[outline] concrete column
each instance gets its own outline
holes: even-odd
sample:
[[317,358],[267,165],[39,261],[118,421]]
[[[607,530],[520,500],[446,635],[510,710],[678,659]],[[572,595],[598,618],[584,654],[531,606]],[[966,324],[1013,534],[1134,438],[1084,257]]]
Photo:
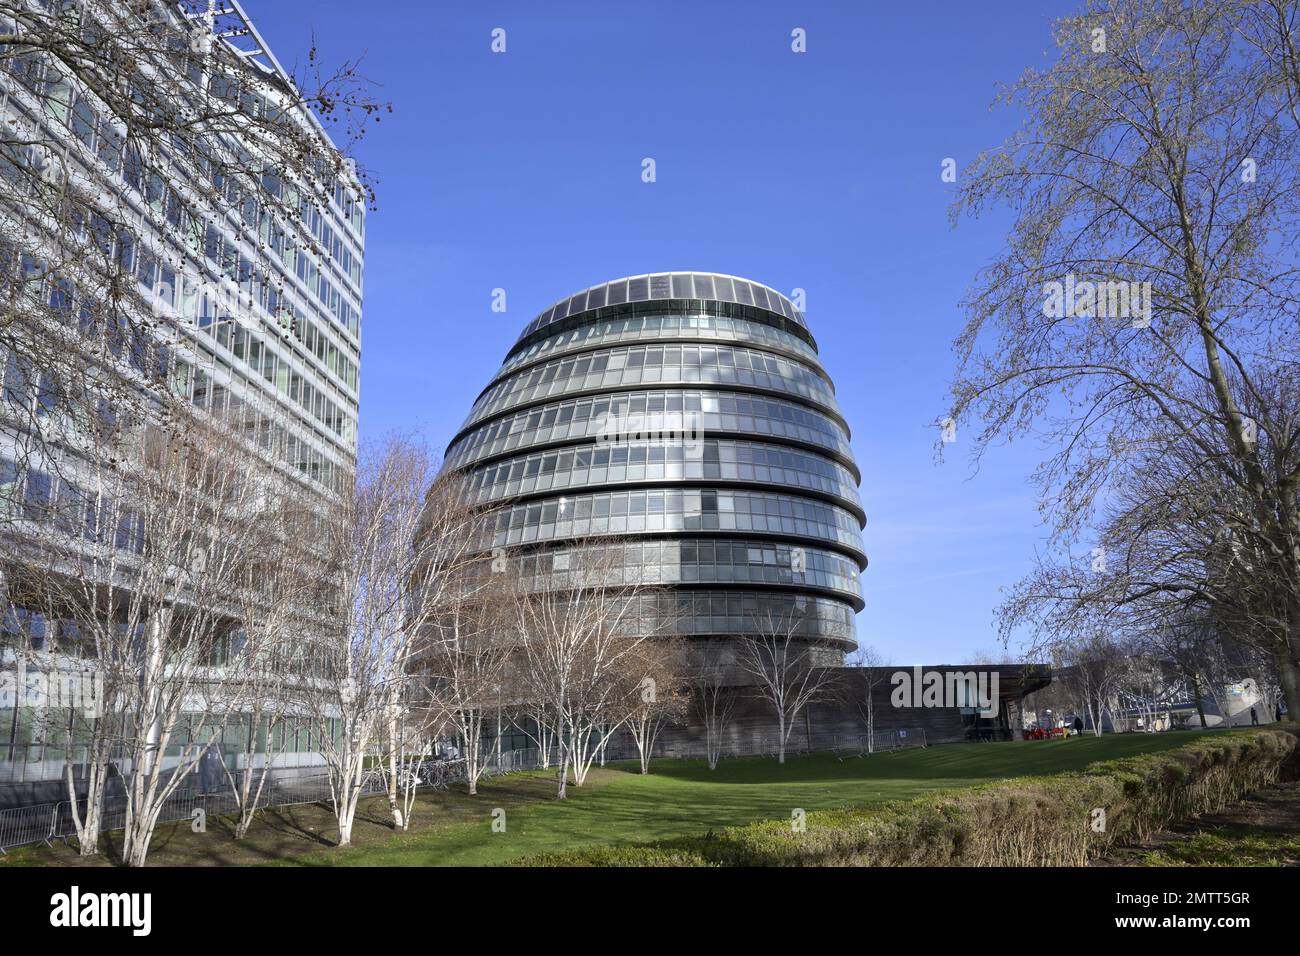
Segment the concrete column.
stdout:
[[1024,740],[1023,717],[1023,708],[1021,698],[1007,698],[1005,702],[1009,727],[1012,732],[1012,740]]

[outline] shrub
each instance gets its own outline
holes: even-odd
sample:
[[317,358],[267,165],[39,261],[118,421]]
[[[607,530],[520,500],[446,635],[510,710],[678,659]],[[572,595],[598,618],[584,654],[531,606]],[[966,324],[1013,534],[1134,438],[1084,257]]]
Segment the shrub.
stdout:
[[[898,866],[902,865],[1041,866],[1082,865],[1121,844],[1144,841],[1151,833],[1183,819],[1217,810],[1278,779],[1283,767],[1296,756],[1299,742],[1291,732],[1269,730],[1200,738],[1176,750],[1097,763],[1078,773],[1019,778],[981,787],[952,791],[866,808],[809,812],[805,832],[794,832],[788,820],[758,822],[696,837],[636,846],[596,848],[527,859],[523,865],[570,866]],[[1104,828],[1095,827],[1097,807],[1104,811]]]
[[582,866],[587,867],[692,867],[713,865],[699,854],[688,850],[677,850],[664,845],[639,845],[635,846],[599,847],[565,853],[548,854],[531,857],[516,865],[556,867]]

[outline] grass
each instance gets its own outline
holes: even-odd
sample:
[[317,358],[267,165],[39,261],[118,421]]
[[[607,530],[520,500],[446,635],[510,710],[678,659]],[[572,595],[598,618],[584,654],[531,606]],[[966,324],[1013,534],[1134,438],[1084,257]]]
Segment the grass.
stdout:
[[[532,856],[519,861],[523,865],[554,867],[581,866],[1077,866],[1093,862],[1122,847],[1145,843],[1162,829],[1250,804],[1248,797],[1265,795],[1297,753],[1298,736],[1284,729],[1185,738],[1182,746],[1099,761],[1073,771],[1032,774],[924,793],[911,799],[807,811],[800,828],[788,818],[771,818],[690,835],[632,845],[605,845]],[[1094,830],[1091,824],[1099,807],[1106,811],[1106,826]]]
[[[359,811],[352,848],[337,849],[329,810],[318,806],[286,808],[266,814],[244,842],[233,841],[227,820],[210,821],[206,834],[193,834],[186,824],[161,826],[150,858],[154,864],[201,865],[276,863],[283,865],[496,865],[531,856],[595,846],[617,846],[688,836],[759,820],[788,819],[794,807],[810,810],[865,806],[1016,777],[1074,771],[1098,761],[1169,750],[1184,745],[1205,731],[976,745],[958,744],[841,759],[826,754],[793,758],[781,767],[773,759],[750,758],[725,761],[713,772],[701,762],[658,761],[649,776],[642,776],[629,764],[594,770],[583,788],[570,787],[568,801],[553,801],[554,772],[536,771],[483,782],[475,798],[460,789],[420,796],[410,832],[396,833],[390,828],[383,799],[366,800]],[[19,849],[0,859],[0,866],[80,863],[74,850],[58,847]],[[494,834],[491,826],[493,809],[505,809],[506,831]],[[106,854],[112,859],[121,834],[112,834]],[[1211,737],[1235,732],[1210,730]]]
[[1193,866],[1300,866],[1300,781],[1290,780],[1277,783],[1216,814],[1206,815],[1156,835],[1148,843],[1127,848],[1113,861],[1120,864],[1166,867]]
[[1231,827],[1198,834],[1182,843],[1172,844],[1150,852],[1142,862],[1149,866],[1262,866],[1267,867],[1300,866],[1300,833],[1287,834],[1261,833],[1249,827]]

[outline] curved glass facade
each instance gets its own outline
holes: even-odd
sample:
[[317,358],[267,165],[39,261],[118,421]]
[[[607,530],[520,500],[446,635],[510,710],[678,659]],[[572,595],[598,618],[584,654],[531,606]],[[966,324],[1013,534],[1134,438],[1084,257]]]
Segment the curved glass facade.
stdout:
[[499,506],[482,547],[514,549],[525,586],[537,589],[564,588],[575,541],[611,536],[604,565],[620,580],[667,587],[668,591],[642,599],[641,626],[653,632],[659,619],[686,636],[718,641],[755,632],[773,615],[798,621],[798,632],[838,653],[853,648],[853,616],[863,605],[858,577],[866,565],[860,534],[864,521],[846,424],[804,318],[788,298],[757,282],[711,273],[661,273],[606,282],[560,301],[528,324],[446,451],[447,465],[464,470],[478,499]]
[[484,501],[549,491],[597,486],[708,480],[780,486],[832,496],[860,512],[855,480],[845,467],[819,455],[772,444],[724,439],[701,439],[698,451],[676,444],[641,441],[620,444],[565,447],[497,460],[472,471],[471,486]]
[[684,341],[723,341],[732,343],[755,344],[813,362],[817,361],[815,349],[805,340],[793,334],[761,323],[728,316],[667,314],[657,312],[640,314],[634,312],[622,317],[611,317],[590,325],[545,338],[516,353],[503,364],[502,372],[510,372],[553,356],[631,341],[641,342],[667,336]]
[[569,325],[568,319],[629,303],[647,302],[698,301],[714,305],[732,305],[764,311],[770,323],[806,329],[806,320],[789,299],[769,287],[742,278],[712,273],[657,273],[614,280],[589,288],[560,301],[536,317],[522,332],[518,342],[527,342],[561,324]]
[[774,438],[791,444],[818,446],[847,466],[853,467],[847,431],[843,426],[818,411],[788,400],[730,392],[667,389],[588,397],[545,404],[510,413],[466,431],[447,450],[447,463],[458,468],[505,452],[595,438],[613,407],[635,414],[688,414],[697,422],[706,434]]
[[[836,553],[798,543],[712,538],[677,540],[653,538],[635,538],[597,547],[599,551],[610,553],[596,559],[599,572],[607,576],[611,586],[628,580],[628,571],[634,572],[640,583],[653,586],[690,584],[766,586],[802,591],[812,588],[835,593],[840,599],[861,605],[857,561]],[[594,580],[591,565],[582,565],[564,544],[519,555],[516,566],[521,577],[535,589],[572,586]]]
[[656,344],[607,348],[549,360],[498,380],[477,400],[465,425],[471,425],[505,410],[575,393],[620,391],[650,384],[710,384],[771,393],[805,400],[836,417],[837,413],[831,383],[810,366],[764,350],[724,345]]
[[732,532],[763,537],[812,539],[853,554],[860,564],[865,558],[861,551],[860,520],[844,508],[787,494],[714,488],[664,489],[655,488],[630,491],[602,491],[574,496],[542,498],[516,503],[497,511],[484,546],[505,547],[603,535]]

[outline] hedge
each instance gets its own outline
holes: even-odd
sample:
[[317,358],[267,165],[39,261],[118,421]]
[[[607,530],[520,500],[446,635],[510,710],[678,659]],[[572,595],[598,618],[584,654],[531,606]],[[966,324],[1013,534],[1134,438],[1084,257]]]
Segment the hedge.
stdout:
[[[620,847],[602,847],[525,858],[520,865],[545,866],[1043,866],[1082,865],[1118,846],[1139,842],[1174,822],[1217,810],[1278,779],[1283,770],[1300,753],[1300,741],[1292,731],[1266,730],[1200,738],[1176,750],[1097,763],[1079,772],[1016,779],[870,807],[809,812],[804,832],[794,832],[790,821],[774,820],[727,828],[703,836]],[[1104,809],[1104,823],[1094,811]]]

